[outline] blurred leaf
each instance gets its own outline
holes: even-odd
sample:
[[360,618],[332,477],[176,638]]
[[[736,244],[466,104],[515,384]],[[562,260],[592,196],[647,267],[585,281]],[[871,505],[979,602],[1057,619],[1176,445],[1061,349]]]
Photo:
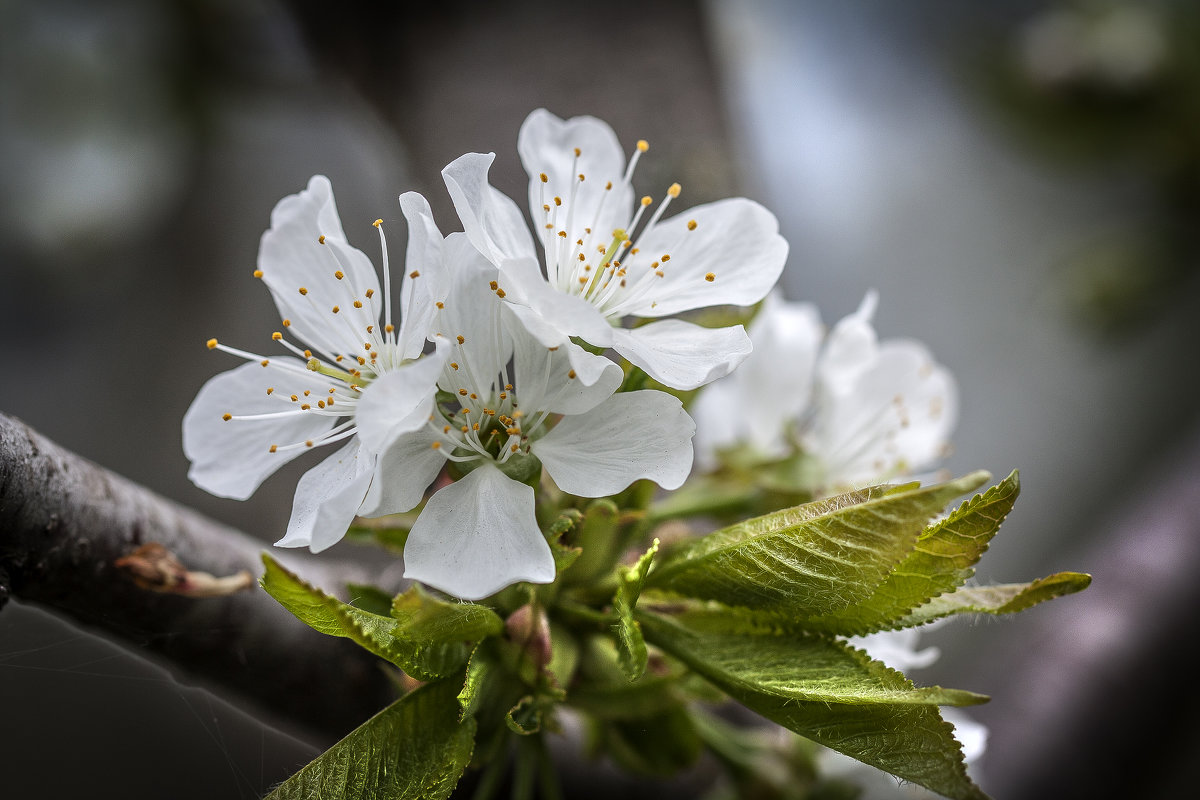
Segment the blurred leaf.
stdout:
[[908,627],[923,624],[940,618],[958,614],[981,613],[993,615],[1016,613],[1048,600],[1082,591],[1091,584],[1091,576],[1083,573],[1061,572],[1031,582],[960,588],[952,593],[938,597],[923,605],[896,622],[894,627]]
[[752,519],[687,543],[666,553],[648,577],[647,586],[734,606],[779,611],[806,616],[825,615],[866,599],[887,577],[897,563],[910,554],[929,519],[941,511],[951,499],[973,489],[988,479],[987,473],[976,473],[948,483],[902,491],[889,491],[881,487],[852,492]]
[[617,531],[619,523],[619,511],[617,505],[610,499],[597,499],[589,504],[582,518],[572,531],[573,542],[583,550],[564,575],[565,582],[573,584],[587,584],[611,572],[622,554],[622,541]]
[[642,555],[633,567],[620,567],[617,590],[613,600],[613,607],[618,619],[614,626],[617,637],[621,667],[630,681],[636,681],[646,670],[648,653],[639,624],[633,617],[633,612],[639,597],[652,561],[659,548],[659,540],[655,539],[648,551]]
[[350,600],[350,604],[365,611],[382,616],[389,616],[392,603],[392,595],[376,587],[366,584],[347,583],[346,588]]
[[623,768],[637,775],[656,777],[668,777],[692,765],[700,755],[703,745],[690,716],[681,704],[676,703],[657,713],[626,719],[611,719],[595,724],[592,749],[604,752]]
[[392,800],[442,800],[449,797],[471,757],[474,745],[475,722],[470,716],[460,721],[455,696],[459,689],[457,681],[445,680],[418,688],[369,720],[285,782],[269,795],[267,800],[357,800],[370,797]]

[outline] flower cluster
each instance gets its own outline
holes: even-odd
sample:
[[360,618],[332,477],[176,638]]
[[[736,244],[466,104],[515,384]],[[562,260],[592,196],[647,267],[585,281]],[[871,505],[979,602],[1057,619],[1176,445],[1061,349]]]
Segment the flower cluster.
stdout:
[[681,187],[674,183],[654,210],[652,197],[635,199],[631,179],[648,144],[640,140],[627,161],[611,128],[595,118],[562,119],[536,110],[520,129],[519,151],[530,179],[531,229],[516,204],[487,184],[493,154],[464,154],[442,172],[465,231],[442,236],[423,197],[409,192],[399,199],[409,230],[405,270],[394,287],[382,221],[376,221],[382,255],[382,284],[369,257],[346,241],[328,180],[316,175],[305,190],[280,201],[262,238],[256,275],[266,284],[278,307],[282,326],[272,334],[276,354],[253,353],[210,339],[207,345],[248,362],[207,382],[184,418],[183,436],[192,482],[218,496],[245,499],[279,467],[317,445],[341,445],[300,478],[286,535],[276,544],[322,551],[341,539],[355,516],[382,516],[415,509],[446,466],[454,480],[440,487],[424,505],[405,545],[405,575],[464,599],[481,599],[516,581],[551,582],[556,575],[551,551],[536,522],[534,489],[543,472],[562,492],[581,497],[609,497],[644,477],[669,490],[682,485],[692,468],[694,424],[677,397],[659,390],[627,390],[625,375],[634,365],[667,388],[690,390],[731,372],[752,350],[744,327],[705,328],[672,315],[717,304],[751,305],[764,297],[779,278],[788,251],[773,215],[751,200],[731,199],[664,216]]

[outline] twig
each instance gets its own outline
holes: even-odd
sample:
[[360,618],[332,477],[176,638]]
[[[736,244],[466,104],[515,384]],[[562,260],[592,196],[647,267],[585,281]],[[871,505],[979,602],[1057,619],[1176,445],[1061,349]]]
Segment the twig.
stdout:
[[[9,598],[39,604],[158,657],[187,682],[214,683],[281,721],[305,726],[311,734],[333,741],[387,704],[396,693],[376,659],[347,641],[320,635],[303,625],[258,588],[221,596],[200,598],[153,590],[130,572],[131,556],[148,545],[162,546],[184,568],[183,575],[233,576],[244,570],[260,574],[262,542],[159,496],[56,445],[16,419],[0,414],[0,609]],[[329,559],[305,559],[301,553],[276,554],[309,581],[333,591],[349,582],[372,582],[362,568]]]

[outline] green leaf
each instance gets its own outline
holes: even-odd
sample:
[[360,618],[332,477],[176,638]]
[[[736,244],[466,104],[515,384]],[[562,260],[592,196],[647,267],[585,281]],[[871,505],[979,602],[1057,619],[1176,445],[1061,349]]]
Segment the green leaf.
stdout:
[[720,612],[683,614],[675,621],[639,613],[647,638],[747,707],[805,737],[952,798],[983,798],[982,792],[967,778],[960,745],[953,738],[952,727],[942,720],[936,705],[965,705],[987,700],[973,693],[937,687],[916,688],[906,677],[843,643],[817,635],[779,637],[730,632],[728,615]]
[[618,585],[613,601],[613,608],[617,618],[614,628],[617,635],[621,667],[630,681],[635,681],[644,673],[647,665],[648,653],[638,621],[634,619],[633,613],[654,557],[659,547],[659,540],[655,539],[647,552],[641,556],[633,567],[620,567]]
[[1061,572],[1031,582],[960,588],[952,593],[938,597],[916,609],[895,623],[896,628],[918,625],[951,615],[977,613],[1000,615],[1020,612],[1042,602],[1081,591],[1091,584],[1091,576],[1083,573]]
[[442,800],[449,797],[471,757],[474,745],[475,721],[469,717],[460,721],[456,681],[446,680],[424,686],[407,695],[370,719],[273,791],[266,800],[356,800],[367,797],[394,800]]
[[974,574],[973,566],[981,557],[1015,503],[1020,491],[1019,474],[1015,471],[997,485],[965,502],[946,518],[925,530],[917,541],[915,548],[867,598],[844,609],[797,623],[804,629],[844,635],[859,635],[894,627],[894,622],[931,599],[959,587]]
[[451,604],[433,599],[415,587],[393,600],[391,617],[372,613],[342,602],[303,581],[264,553],[263,558],[266,570],[259,582],[266,591],[302,621],[322,633],[351,639],[369,651],[389,661],[419,680],[434,680],[452,674],[465,664],[470,653],[468,642],[498,633],[503,629],[503,622],[486,607],[473,604]]
[[509,728],[515,733],[522,735],[530,735],[538,733],[541,729],[543,716],[543,706],[533,695],[527,695],[511,708],[507,714],[505,720]]
[[365,584],[348,583],[346,587],[351,605],[368,612],[386,617],[390,615],[390,610],[392,602],[392,595],[376,587]]
[[718,601],[728,605],[785,612],[795,615],[814,616],[830,613],[866,599],[885,580],[896,564],[909,555],[930,518],[941,511],[951,499],[975,488],[988,479],[987,473],[974,473],[958,480],[930,487],[893,491],[880,487],[849,493],[752,519],[690,542],[667,553],[648,577],[647,586],[697,598]]

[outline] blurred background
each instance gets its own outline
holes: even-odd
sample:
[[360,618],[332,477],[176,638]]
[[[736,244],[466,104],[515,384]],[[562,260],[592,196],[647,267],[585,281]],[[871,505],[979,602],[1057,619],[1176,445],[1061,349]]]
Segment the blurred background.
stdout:
[[[651,141],[637,184],[652,193],[678,179],[690,204],[742,193],[774,210],[792,249],[783,284],[789,298],[816,302],[829,324],[855,308],[868,288],[880,290],[879,334],[920,339],[958,376],[963,406],[949,471],[1021,469],[1023,496],[977,572],[984,582],[1023,581],[1068,568],[1095,573],[1091,590],[1013,619],[947,626],[926,637],[944,656],[915,679],[990,693],[995,701],[972,712],[993,731],[978,781],[997,797],[1181,796],[1200,738],[1186,721],[1199,705],[1186,664],[1200,555],[1200,428],[1196,344],[1200,325],[1200,11],[1187,2],[1026,1],[995,4],[739,0],[579,3],[319,3],[312,0],[9,0],[0,3],[0,340],[10,367],[0,382],[0,407],[61,444],[163,494],[273,542],[286,525],[295,479],[310,463],[297,461],[245,503],[214,499],[188,484],[179,422],[202,382],[234,364],[203,346],[210,336],[250,349],[265,347],[277,314],[251,270],[273,204],[319,172],[331,178],[348,238],[374,256],[374,218],[402,237],[397,194],[414,188],[429,197],[444,231],[457,229],[438,171],[462,152],[496,150],[495,185],[520,199],[525,179],[514,149],[519,124],[534,107],[607,119],[624,142]],[[30,607],[11,602],[0,614],[0,753],[6,797],[157,796],[168,779],[173,797],[256,797],[329,744],[269,726],[129,653]]]

